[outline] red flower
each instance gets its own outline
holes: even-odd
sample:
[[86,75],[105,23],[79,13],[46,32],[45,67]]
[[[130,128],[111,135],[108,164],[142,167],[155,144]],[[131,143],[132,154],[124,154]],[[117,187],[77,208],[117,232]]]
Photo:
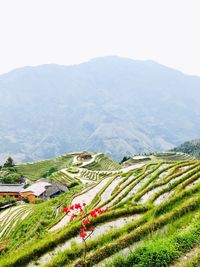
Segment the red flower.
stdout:
[[86,203],[83,203],[84,208],[86,205]]
[[68,211],[70,211],[68,207],[64,207],[66,208],[63,208],[63,212],[68,213],[70,212]]
[[72,214],[70,218],[70,221],[72,221],[78,216],[76,214]]
[[83,240],[87,235],[87,233],[83,232],[82,233],[81,231],[80,236]]
[[91,217],[96,218],[97,217],[96,212],[95,210],[94,210],[90,212]]
[[71,205],[70,208],[70,210],[74,210],[74,205]]
[[80,231],[81,233],[85,231],[87,228],[85,226],[82,228],[80,228]]
[[91,217],[95,218],[98,216],[96,215],[101,215],[102,214],[108,210],[108,208],[105,209],[105,210],[98,208],[95,209],[90,212]]
[[90,219],[86,219],[82,220],[82,223],[85,224],[90,224],[91,220],[90,222]]
[[81,209],[81,205],[82,204],[79,203],[75,204],[75,209]]
[[96,211],[98,214],[102,214],[104,212],[100,209],[96,209]]

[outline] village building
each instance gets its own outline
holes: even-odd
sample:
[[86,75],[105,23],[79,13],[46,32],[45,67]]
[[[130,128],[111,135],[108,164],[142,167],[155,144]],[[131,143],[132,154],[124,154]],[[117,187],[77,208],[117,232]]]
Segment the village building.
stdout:
[[19,184],[0,184],[0,198],[5,198],[3,197],[9,196],[15,198],[17,200],[21,200],[22,196],[21,198],[21,192],[23,189],[23,185]]
[[87,161],[91,159],[92,159],[92,158],[91,154],[87,153],[88,152],[85,152],[81,153],[81,154],[77,156],[77,160],[82,161]]
[[21,191],[21,195],[23,198],[27,198],[30,203],[34,203],[35,202],[37,198],[41,198],[47,200],[51,198],[53,198],[63,193],[68,191],[68,188],[65,186],[51,181],[51,182],[44,181],[43,179],[39,181],[26,188]]

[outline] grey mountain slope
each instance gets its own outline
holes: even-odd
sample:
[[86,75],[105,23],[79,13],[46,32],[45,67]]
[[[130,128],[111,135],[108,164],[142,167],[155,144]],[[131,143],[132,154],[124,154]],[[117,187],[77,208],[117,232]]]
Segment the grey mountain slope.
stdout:
[[82,150],[102,151],[119,160],[122,156],[145,151],[166,150],[187,140],[199,137],[200,123],[200,77],[190,76],[151,61],[139,61],[116,57],[96,58],[83,64],[73,66],[45,65],[21,68],[0,76],[0,115],[0,157],[3,158],[9,154],[13,155],[18,161],[33,160],[51,157],[69,151]]

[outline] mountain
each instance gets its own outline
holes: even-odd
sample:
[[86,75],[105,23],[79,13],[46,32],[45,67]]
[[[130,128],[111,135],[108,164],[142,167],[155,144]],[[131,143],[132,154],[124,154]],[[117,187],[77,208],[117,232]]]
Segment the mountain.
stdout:
[[173,151],[178,152],[188,153],[188,154],[192,155],[198,159],[200,159],[200,139],[196,139],[194,140],[185,142],[179,146],[174,148]]
[[140,61],[117,57],[104,57],[95,59],[82,64],[70,66],[62,66],[54,64],[20,68],[0,76],[0,159],[4,160],[8,154],[13,156],[16,161],[30,161],[48,158],[71,151],[80,151],[85,150],[97,152],[101,151],[118,160],[124,156],[144,152],[169,150],[187,140],[199,137],[200,125],[196,122],[200,121],[200,77],[186,75],[178,71],[164,66],[152,61]]

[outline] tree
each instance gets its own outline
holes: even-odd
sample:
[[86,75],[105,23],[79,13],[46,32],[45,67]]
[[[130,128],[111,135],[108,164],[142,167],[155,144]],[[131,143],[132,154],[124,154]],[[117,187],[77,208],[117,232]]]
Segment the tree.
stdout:
[[9,156],[4,164],[4,167],[14,167],[14,160],[10,157]]
[[54,167],[52,167],[48,170],[49,171],[45,173],[41,176],[44,178],[46,178],[55,172],[59,170],[58,169]]
[[48,176],[49,176],[58,170],[56,169],[58,168],[52,167],[48,170],[47,175]]
[[120,163],[121,164],[130,159],[130,157],[126,156],[124,156]]

